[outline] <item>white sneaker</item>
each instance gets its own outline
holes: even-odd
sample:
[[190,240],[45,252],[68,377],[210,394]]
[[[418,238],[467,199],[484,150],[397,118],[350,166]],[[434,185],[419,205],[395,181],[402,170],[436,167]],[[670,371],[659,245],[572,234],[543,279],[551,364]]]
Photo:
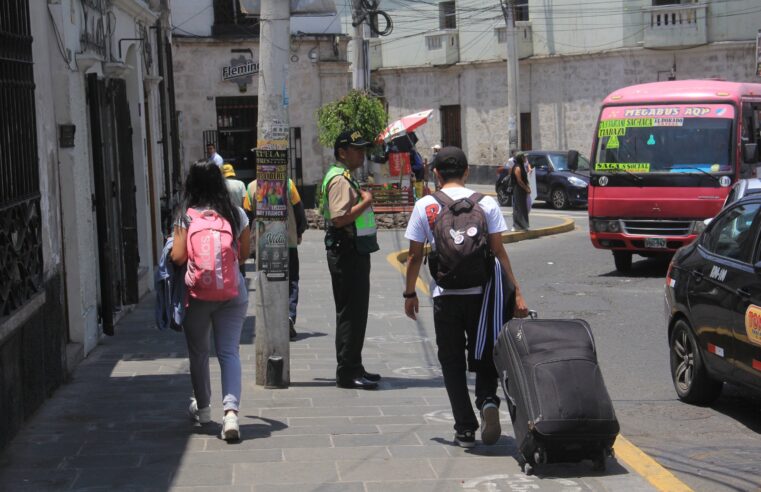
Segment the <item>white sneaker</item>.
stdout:
[[198,408],[196,399],[191,397],[191,401],[188,412],[191,419],[198,422],[202,424],[206,424],[211,422],[211,410],[210,405],[202,409]]
[[229,412],[224,416],[222,430],[221,434],[221,438],[227,441],[235,441],[240,440],[240,433],[237,414],[234,412]]
[[482,428],[481,439],[484,445],[493,445],[498,441],[501,435],[501,431],[500,416],[498,406],[491,402],[489,402],[484,404],[481,410],[482,422]]

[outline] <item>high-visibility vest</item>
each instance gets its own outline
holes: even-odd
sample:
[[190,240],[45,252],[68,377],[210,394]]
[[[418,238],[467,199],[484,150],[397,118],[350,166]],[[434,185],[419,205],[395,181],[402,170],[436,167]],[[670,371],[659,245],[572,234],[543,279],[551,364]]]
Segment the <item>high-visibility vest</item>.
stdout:
[[[380,250],[377,241],[377,228],[374,213],[370,205],[361,215],[355,219],[354,224],[356,231],[356,249],[360,252],[365,253],[369,253]],[[357,204],[361,202],[360,187],[347,168],[339,164],[335,164],[330,167],[325,176],[321,185],[320,204],[320,208],[325,221],[325,227],[328,228],[331,220],[330,211],[328,204],[328,195],[327,191],[328,185],[332,179],[341,176],[348,180],[352,188],[356,190],[359,196]]]

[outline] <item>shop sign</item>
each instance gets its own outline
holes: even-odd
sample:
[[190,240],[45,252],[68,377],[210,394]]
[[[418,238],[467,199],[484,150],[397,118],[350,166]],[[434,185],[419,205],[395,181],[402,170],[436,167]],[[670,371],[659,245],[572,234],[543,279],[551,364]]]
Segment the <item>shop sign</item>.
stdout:
[[253,81],[253,75],[259,73],[259,63],[241,56],[240,57],[232,59],[229,65],[222,68],[222,80],[236,82],[239,86],[243,86]]

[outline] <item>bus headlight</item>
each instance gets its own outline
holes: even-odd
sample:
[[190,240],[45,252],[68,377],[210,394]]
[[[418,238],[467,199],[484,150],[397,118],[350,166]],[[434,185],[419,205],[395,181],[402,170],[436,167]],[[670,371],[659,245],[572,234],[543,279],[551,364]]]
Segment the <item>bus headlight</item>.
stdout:
[[619,221],[615,220],[614,221],[610,221],[608,225],[608,230],[611,232],[619,232],[620,230],[620,225]]
[[693,222],[692,230],[692,234],[696,234],[697,235],[703,232],[706,228],[708,224],[711,220],[711,218],[704,220],[697,220]]

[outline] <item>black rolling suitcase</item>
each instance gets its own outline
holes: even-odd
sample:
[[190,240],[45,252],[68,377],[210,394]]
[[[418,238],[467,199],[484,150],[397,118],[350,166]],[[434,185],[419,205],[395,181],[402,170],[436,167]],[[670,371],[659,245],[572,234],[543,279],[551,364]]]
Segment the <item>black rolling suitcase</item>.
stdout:
[[586,459],[593,460],[595,469],[604,470],[606,458],[612,455],[612,447],[619,430],[619,425],[598,365],[594,340],[588,322],[581,320],[512,319],[503,328],[494,349],[494,360],[507,401],[519,454],[517,458],[523,470],[529,474],[537,464],[560,462],[576,462]]

